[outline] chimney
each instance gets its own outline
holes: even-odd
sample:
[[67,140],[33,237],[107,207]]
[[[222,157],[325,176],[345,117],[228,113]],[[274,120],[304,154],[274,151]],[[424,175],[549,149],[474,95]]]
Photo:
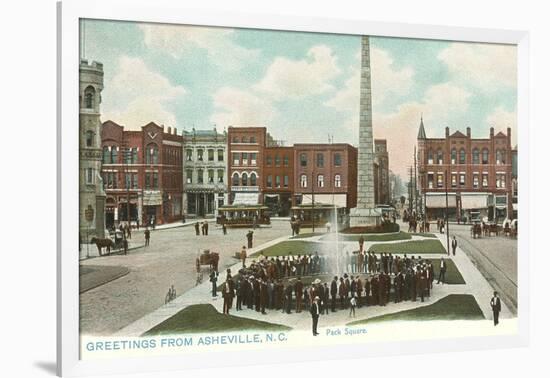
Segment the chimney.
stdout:
[[174,128],[174,135],[178,135],[177,133],[177,129],[175,126]]
[[167,134],[171,134],[172,133],[171,128],[169,125],[167,129]]
[[445,130],[445,137],[448,138],[450,134],[450,132],[449,127],[446,127]]
[[511,138],[511,129],[509,126],[507,129],[507,135],[510,140]]
[[490,138],[493,138],[494,136],[494,127],[491,127],[490,130]]
[[467,137],[470,138],[471,136],[471,128],[469,127],[468,126],[466,130],[467,132]]

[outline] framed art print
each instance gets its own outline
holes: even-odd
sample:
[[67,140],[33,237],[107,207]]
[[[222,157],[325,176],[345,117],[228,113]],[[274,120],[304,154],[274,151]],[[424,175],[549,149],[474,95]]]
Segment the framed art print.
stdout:
[[527,345],[528,322],[528,239],[526,186],[528,182],[527,58],[528,36],[525,32],[398,24],[190,10],[168,1],[96,2],[63,2],[58,5],[59,60],[58,65],[58,194],[61,205],[58,216],[58,373],[65,375],[136,372],[256,363],[269,355],[282,362],[505,347]]

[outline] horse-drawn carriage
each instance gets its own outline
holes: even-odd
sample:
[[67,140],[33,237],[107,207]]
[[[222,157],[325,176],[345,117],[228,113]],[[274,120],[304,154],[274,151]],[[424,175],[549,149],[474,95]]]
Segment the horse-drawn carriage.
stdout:
[[202,270],[202,267],[207,266],[210,272],[213,270],[216,271],[218,270],[219,257],[219,253],[214,252],[210,252],[210,249],[205,249],[197,258],[196,263],[198,272]]
[[470,230],[472,238],[481,238],[482,236],[483,231],[482,228],[482,224],[477,222],[472,225]]

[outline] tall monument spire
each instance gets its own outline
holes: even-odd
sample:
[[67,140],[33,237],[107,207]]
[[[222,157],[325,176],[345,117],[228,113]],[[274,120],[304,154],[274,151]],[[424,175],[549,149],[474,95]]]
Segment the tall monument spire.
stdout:
[[359,132],[358,166],[357,181],[357,207],[353,209],[350,214],[350,220],[351,226],[377,224],[380,219],[380,214],[375,208],[374,181],[374,176],[373,165],[374,161],[373,140],[372,109],[371,75],[370,58],[370,44],[368,36],[363,36],[361,40],[361,64],[360,97]]

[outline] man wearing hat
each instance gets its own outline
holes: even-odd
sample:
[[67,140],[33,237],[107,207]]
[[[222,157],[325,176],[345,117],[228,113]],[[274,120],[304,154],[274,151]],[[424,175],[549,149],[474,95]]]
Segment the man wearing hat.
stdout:
[[320,311],[319,300],[320,299],[318,296],[314,297],[313,303],[310,309],[310,312],[312,316],[312,328],[313,336],[317,336],[318,334],[317,329],[318,321],[321,310]]
[[499,321],[499,314],[501,310],[501,302],[499,297],[498,292],[495,291],[490,303],[493,313],[494,322],[494,326],[498,325]]
[[299,313],[302,311],[302,302],[303,288],[303,284],[300,277],[298,275],[297,281],[294,286],[295,291],[296,303],[296,312]]

